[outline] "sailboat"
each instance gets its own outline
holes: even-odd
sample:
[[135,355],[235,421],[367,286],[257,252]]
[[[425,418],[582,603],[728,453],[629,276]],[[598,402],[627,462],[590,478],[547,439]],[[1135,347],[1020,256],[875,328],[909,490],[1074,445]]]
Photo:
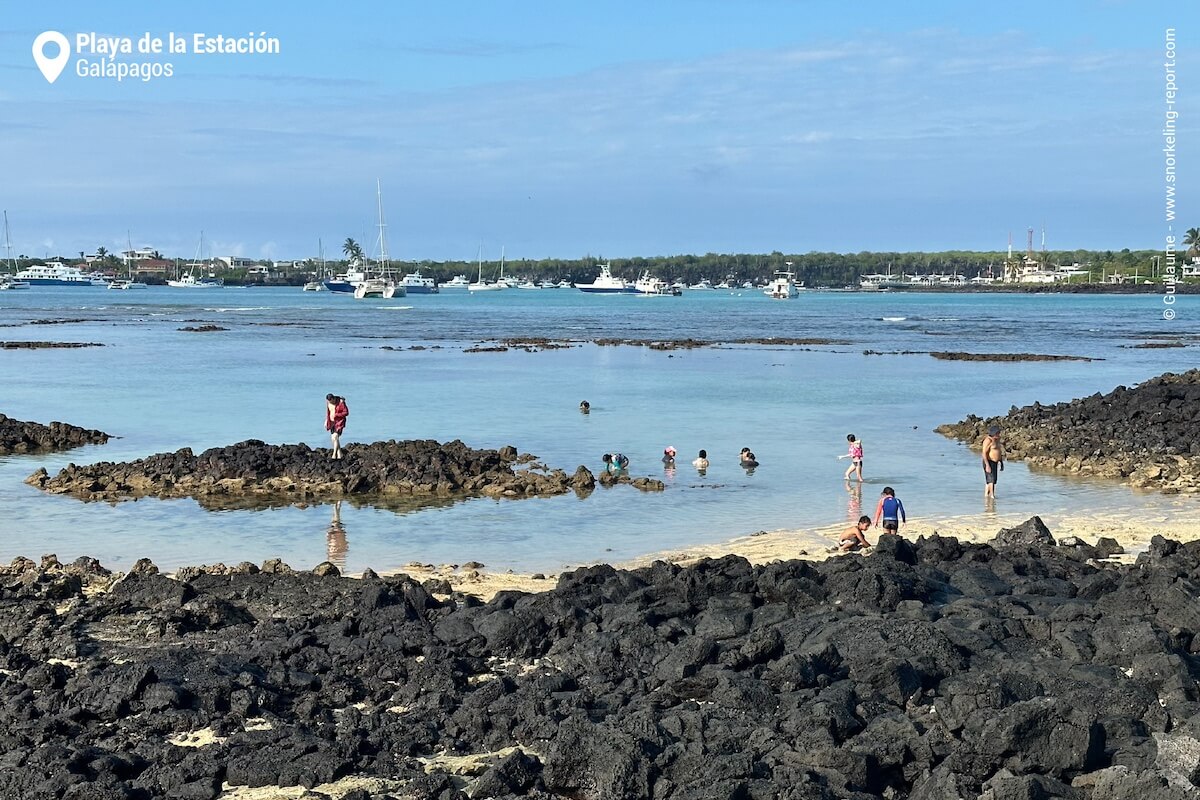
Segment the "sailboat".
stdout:
[[121,279],[114,279],[108,283],[108,289],[115,290],[148,289],[148,285],[143,282],[134,280],[133,261],[134,257],[134,253],[131,242],[131,237],[127,229],[127,245],[128,249],[126,258],[127,274],[127,278]]
[[303,291],[325,291],[326,288],[322,280],[326,275],[326,266],[323,251],[323,244],[319,238],[319,258],[321,265],[319,276],[316,280],[306,282],[303,287]]
[[491,291],[502,290],[507,286],[499,282],[491,283],[484,282],[482,275],[482,243],[479,247],[478,259],[479,269],[478,276],[478,280],[469,284],[468,288],[470,292]]
[[[202,277],[205,266],[203,259],[204,234],[201,230],[197,255],[194,261],[188,265],[188,272],[177,279],[167,281],[168,286],[176,288],[223,288],[223,281],[217,279]],[[197,272],[201,273],[200,278],[195,277]]]
[[381,269],[379,277],[367,277],[354,289],[354,298],[361,299],[376,297],[387,299],[395,297],[405,297],[407,293],[406,289],[403,285],[399,285],[391,276],[387,250],[382,201],[381,184],[377,179],[377,195],[380,260]]
[[14,276],[17,271],[17,266],[12,255],[12,250],[11,239],[6,211],[4,211],[4,228],[7,254],[9,265],[13,274],[6,274],[0,277],[0,290],[9,290],[28,289],[30,285],[27,281],[19,280]]

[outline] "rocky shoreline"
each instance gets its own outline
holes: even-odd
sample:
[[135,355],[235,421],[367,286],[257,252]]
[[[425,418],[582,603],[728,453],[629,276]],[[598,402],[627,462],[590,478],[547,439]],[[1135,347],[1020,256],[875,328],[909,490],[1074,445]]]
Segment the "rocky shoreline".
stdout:
[[88,429],[61,422],[53,421],[48,425],[30,421],[17,420],[0,413],[0,455],[56,452],[92,444],[105,444],[112,436],[99,430]]
[[[441,498],[475,496],[511,498],[558,495],[572,491],[585,495],[596,487],[597,479],[584,465],[571,474],[537,464],[533,456],[519,454],[512,445],[496,450],[470,448],[458,439],[444,444],[433,440],[394,440],[345,446],[345,459],[331,460],[329,449],[314,449],[304,444],[271,445],[255,439],[205,451],[197,455],[189,448],[122,463],[104,462],[83,466],[71,464],[52,477],[43,467],[26,479],[27,483],[54,494],[67,494],[88,501],[114,501],[151,496],[162,498],[192,497],[210,505],[226,505],[231,501],[294,503],[340,499],[349,497],[389,499],[413,497]],[[601,483],[626,482],[644,491],[662,490],[664,484],[656,479],[602,476]]]
[[1021,459],[1036,467],[1074,474],[1122,479],[1137,487],[1152,488],[1171,493],[1200,491],[1200,369],[1179,374],[1167,373],[1131,388],[1121,386],[1108,393],[1051,405],[1034,404],[1010,410],[1007,415],[985,418],[972,415],[958,423],[939,426],[937,432],[978,448],[989,427],[997,424],[1002,430],[1009,458]]
[[569,798],[943,800],[948,798],[1114,800],[1195,798],[1200,781],[1200,608],[1200,543],[1180,544],[1159,538],[1130,566],[1097,561],[1104,552],[1079,541],[1056,543],[1036,518],[982,546],[935,536],[911,542],[885,534],[871,555],[753,566],[739,557],[707,559],[687,569],[661,562],[629,572],[602,565],[563,573],[554,589],[537,595],[503,591],[487,603],[403,576],[344,578],[329,564],[298,574],[277,561],[168,579],[145,561],[117,577],[89,558],[64,567],[52,557],[0,567],[0,752],[0,796],[25,798],[218,798],[233,787],[308,787],[307,798]]

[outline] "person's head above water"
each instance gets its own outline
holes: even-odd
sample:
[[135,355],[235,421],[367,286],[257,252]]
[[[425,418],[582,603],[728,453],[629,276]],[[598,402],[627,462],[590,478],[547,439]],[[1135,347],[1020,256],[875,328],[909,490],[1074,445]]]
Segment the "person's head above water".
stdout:
[[851,433],[852,434],[847,434],[847,441],[852,443],[856,441],[856,437],[855,435]]
[[664,450],[664,455],[674,458],[676,454],[676,449],[672,446],[668,445]]
[[707,458],[707,454],[706,450],[702,449],[699,452],[698,457],[702,459],[706,459]]

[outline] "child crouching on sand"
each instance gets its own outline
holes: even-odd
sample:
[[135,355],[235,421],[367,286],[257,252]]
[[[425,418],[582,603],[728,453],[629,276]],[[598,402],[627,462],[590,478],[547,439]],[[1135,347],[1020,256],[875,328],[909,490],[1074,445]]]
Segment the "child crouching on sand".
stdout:
[[857,523],[842,533],[839,538],[839,552],[848,552],[871,547],[870,543],[866,540],[864,534],[871,526],[872,522],[870,516],[862,515]]

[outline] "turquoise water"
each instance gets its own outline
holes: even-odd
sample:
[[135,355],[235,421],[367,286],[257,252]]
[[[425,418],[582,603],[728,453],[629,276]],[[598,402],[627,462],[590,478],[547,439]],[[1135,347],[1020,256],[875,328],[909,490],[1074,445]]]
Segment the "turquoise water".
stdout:
[[[569,289],[446,294],[372,302],[289,288],[109,292],[99,288],[46,288],[0,295],[0,340],[100,341],[105,347],[68,350],[0,350],[0,411],[18,419],[67,421],[118,435],[110,444],[49,456],[0,456],[0,558],[54,552],[63,560],[88,553],[117,568],[145,555],[163,567],[281,557],[298,567],[325,560],[333,506],[210,512],[187,500],[87,504],[38,492],[21,481],[41,465],[53,472],[67,463],[130,459],[187,446],[197,451],[253,438],[325,446],[322,397],[330,391],[347,396],[352,410],[347,442],[395,438],[459,439],[478,447],[516,446],[553,466],[599,468],[601,453],[616,449],[631,457],[631,473],[664,477],[668,491],[646,495],[624,485],[589,496],[512,501],[478,499],[403,511],[341,505],[346,549],[334,555],[350,570],[476,559],[493,569],[544,570],[730,538],[759,530],[826,525],[873,509],[883,484],[894,485],[913,518],[984,513],[978,456],[932,432],[936,425],[968,415],[1002,413],[1013,405],[1064,400],[1196,366],[1200,305],[1195,296],[1179,297],[1176,320],[1163,321],[1158,296],[1100,296],[809,292],[794,301],[773,301],[753,291],[686,293],[681,299],[586,295]],[[997,513],[1049,513],[1078,508],[1163,510],[1174,501],[1111,484],[1034,474],[1014,462],[1001,477]],[[464,353],[474,343],[512,336],[662,338],[829,337],[846,343],[805,348],[746,345],[671,351],[587,344],[544,352]],[[1095,357],[1103,361],[1006,364],[938,361],[926,355],[864,355],[865,350],[1059,353]],[[867,481],[859,498],[842,481],[848,431],[865,441]],[[1145,350],[1128,346],[1163,336],[1183,336],[1189,348]],[[679,468],[666,476],[658,459],[668,443],[679,449]],[[749,475],[737,465],[741,446],[753,449],[763,465]],[[699,448],[707,448],[713,466],[701,477],[688,465]],[[208,322],[228,331],[196,334],[177,329]],[[28,324],[37,319],[81,320],[51,325]],[[582,398],[593,404],[588,417],[576,411]]]

